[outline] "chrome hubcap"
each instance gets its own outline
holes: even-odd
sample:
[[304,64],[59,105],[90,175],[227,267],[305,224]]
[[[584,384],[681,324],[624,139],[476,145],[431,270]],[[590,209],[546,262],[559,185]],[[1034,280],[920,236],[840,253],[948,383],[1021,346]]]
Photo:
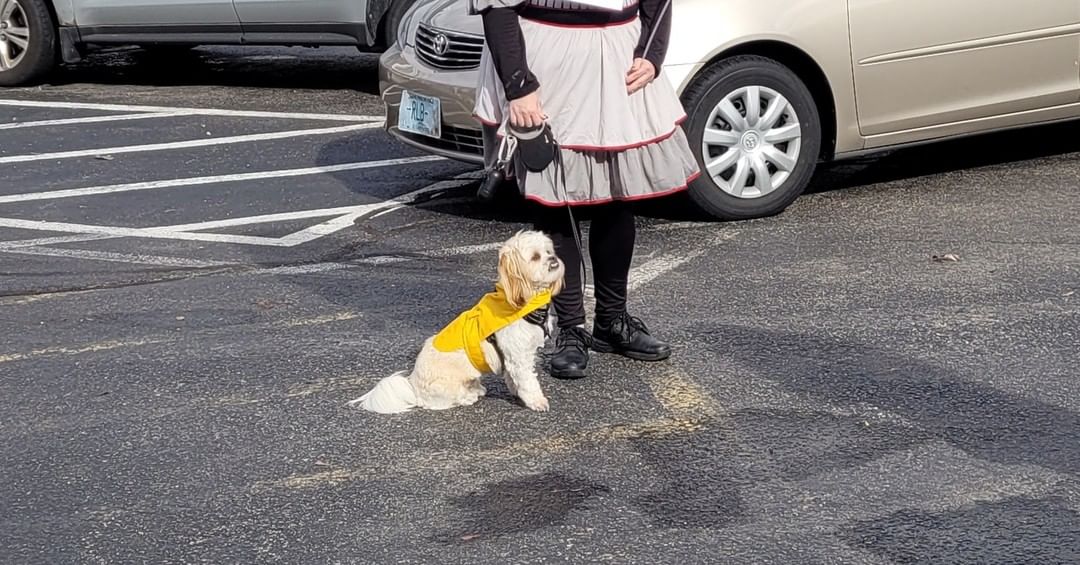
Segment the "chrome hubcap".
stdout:
[[798,161],[801,147],[801,126],[795,110],[784,96],[768,87],[749,86],[731,92],[714,108],[707,121],[702,142],[702,151],[708,174],[724,192],[740,198],[760,198],[778,189],[788,180]]
[[25,56],[29,46],[30,32],[25,11],[18,0],[0,0],[0,71],[9,70],[18,65]]

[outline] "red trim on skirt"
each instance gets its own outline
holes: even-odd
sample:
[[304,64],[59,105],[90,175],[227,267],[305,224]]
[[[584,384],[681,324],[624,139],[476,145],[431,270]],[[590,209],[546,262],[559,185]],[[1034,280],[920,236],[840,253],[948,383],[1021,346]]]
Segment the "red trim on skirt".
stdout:
[[568,29],[597,29],[621,26],[631,23],[638,19],[636,15],[626,20],[601,24],[567,24],[551,22],[532,18],[523,17],[519,18],[536,24],[552,27]]
[[[560,149],[571,150],[582,152],[618,152],[636,149],[665,141],[673,136],[687,119],[686,115],[675,121],[675,126],[670,132],[654,138],[632,144],[620,146],[597,146],[575,145],[559,145]],[[499,124],[486,120],[474,114],[473,117],[482,124],[493,127],[499,127]],[[505,136],[502,134],[496,134],[497,138],[501,140]]]
[[618,152],[641,148],[642,147],[662,142],[674,136],[678,129],[687,119],[686,115],[675,121],[675,127],[669,132],[655,138],[632,144],[620,146],[597,146],[575,145],[560,145],[561,149],[573,150],[584,152]]
[[485,119],[474,113],[472,116],[475,120],[481,123],[481,124],[493,127],[499,127],[500,125],[499,123],[493,122]]
[[615,198],[611,197],[603,199],[586,200],[582,201],[556,202],[547,201],[533,195],[524,195],[525,199],[547,207],[564,207],[568,205],[573,206],[596,205],[609,203],[617,201],[624,202],[630,202],[644,200],[672,195],[683,191],[688,188],[690,183],[702,176],[700,171],[690,176],[683,185],[663,191],[633,196]]

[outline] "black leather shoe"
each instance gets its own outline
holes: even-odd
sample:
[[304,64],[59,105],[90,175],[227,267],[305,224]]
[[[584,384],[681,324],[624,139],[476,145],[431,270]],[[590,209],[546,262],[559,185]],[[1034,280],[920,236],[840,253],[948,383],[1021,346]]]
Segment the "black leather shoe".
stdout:
[[651,336],[645,324],[639,319],[624,313],[610,322],[606,327],[598,323],[594,326],[592,347],[595,351],[605,353],[615,353],[638,361],[660,361],[669,358],[671,354],[671,349],[669,345]]
[[589,359],[589,348],[591,340],[585,328],[575,327],[560,329],[556,341],[555,351],[550,361],[552,377],[562,379],[576,379],[585,377]]

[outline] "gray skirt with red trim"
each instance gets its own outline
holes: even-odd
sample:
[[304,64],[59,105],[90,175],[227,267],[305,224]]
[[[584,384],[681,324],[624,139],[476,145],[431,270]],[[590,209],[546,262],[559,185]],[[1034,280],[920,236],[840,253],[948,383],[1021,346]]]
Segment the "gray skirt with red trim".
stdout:
[[[529,172],[519,164],[514,169],[525,198],[545,204],[595,204],[619,200],[635,200],[674,193],[684,189],[700,172],[681,125],[687,115],[669,81],[662,75],[637,93],[627,95],[626,79],[642,29],[639,19],[602,27],[572,27],[521,19],[529,67],[540,83],[540,100],[561,150],[562,172],[552,167],[540,173]],[[509,107],[489,52],[485,51],[482,58],[475,110],[476,119],[498,128],[503,136]]]

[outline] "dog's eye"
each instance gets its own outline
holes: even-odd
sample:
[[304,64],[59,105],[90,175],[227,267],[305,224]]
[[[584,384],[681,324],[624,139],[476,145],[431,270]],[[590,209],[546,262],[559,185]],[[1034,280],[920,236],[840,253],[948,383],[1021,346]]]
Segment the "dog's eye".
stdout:
[[541,259],[541,255],[537,252],[538,253],[534,253],[531,260],[535,262],[540,260]]

